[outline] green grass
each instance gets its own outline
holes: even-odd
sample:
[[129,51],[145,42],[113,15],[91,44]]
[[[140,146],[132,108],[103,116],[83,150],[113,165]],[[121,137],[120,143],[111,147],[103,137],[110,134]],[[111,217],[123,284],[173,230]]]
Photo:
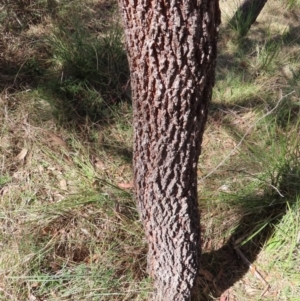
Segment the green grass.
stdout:
[[57,73],[56,78],[50,79],[48,87],[50,102],[52,93],[58,96],[53,104],[60,112],[63,111],[72,118],[78,116],[88,116],[93,121],[105,118],[108,113],[108,108],[121,100],[125,100],[126,93],[125,89],[129,76],[129,70],[125,51],[123,46],[122,37],[123,33],[120,24],[116,22],[100,34],[88,30],[84,23],[89,14],[83,15],[80,6],[80,1],[70,10],[63,11],[58,18],[57,26],[53,33],[46,41],[52,51],[52,72]]
[[[144,246],[138,246],[141,236],[140,226],[128,219],[122,217],[122,213],[117,219],[113,211],[114,203],[104,192],[97,195],[84,195],[60,202],[61,203],[45,206],[34,206],[30,211],[27,218],[31,225],[31,235],[25,232],[19,243],[19,261],[16,267],[7,266],[6,278],[7,282],[6,291],[19,287],[18,295],[20,299],[25,300],[29,289],[32,295],[40,298],[46,296],[52,300],[100,300],[108,300],[113,296],[119,297],[128,294],[125,287],[130,291],[132,297],[140,291],[138,280],[130,285],[127,284],[134,280],[131,271],[137,263],[133,260],[138,255],[133,253],[129,255],[133,250],[132,242],[135,241],[136,248]],[[129,265],[128,269],[122,265],[120,254],[124,254],[125,251],[132,260],[123,264]],[[26,270],[26,275],[19,274],[21,270]],[[22,289],[24,281],[28,284]],[[124,206],[124,210],[132,210],[129,208]],[[116,227],[120,228],[116,234],[115,230]],[[127,227],[132,229],[132,233],[128,231]],[[122,277],[117,277],[121,273]]]
[[300,1],[298,0],[286,0],[286,5],[289,10],[292,10],[300,7]]
[[240,11],[238,11],[239,6],[238,3],[235,3],[236,5],[237,14],[236,14],[234,19],[229,23],[229,25],[232,29],[236,31],[239,37],[244,37],[247,33],[251,25],[254,12],[253,11],[253,6],[251,6],[246,18],[244,16],[242,12]]
[[[146,271],[147,247],[132,190],[132,110],[128,85],[128,69],[116,3],[93,1],[61,1],[51,10],[45,1],[35,1],[21,11],[20,7],[26,1],[12,2],[1,11],[1,29],[10,33],[10,39],[0,34],[1,44],[0,76],[3,91],[0,95],[0,159],[0,300],[125,300],[150,300],[153,287]],[[260,21],[244,38],[239,38],[224,24],[220,31],[220,42],[216,82],[198,170],[199,203],[202,214],[202,260],[194,300],[212,300],[226,296],[231,300],[297,300],[300,292],[299,262],[300,150],[299,144],[300,126],[299,81],[300,67],[298,21],[289,28],[285,26],[299,9],[293,2],[293,10],[288,9],[287,2],[278,0],[267,4],[260,16]],[[251,272],[247,263],[235,252],[236,246],[271,286],[265,291],[266,285]],[[223,10],[230,16],[234,12],[221,2]]]

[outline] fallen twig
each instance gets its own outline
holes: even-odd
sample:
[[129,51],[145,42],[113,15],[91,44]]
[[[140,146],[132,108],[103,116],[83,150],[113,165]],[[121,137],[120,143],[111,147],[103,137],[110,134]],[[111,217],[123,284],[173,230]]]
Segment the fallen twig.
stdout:
[[[277,103],[275,107],[273,108],[267,113],[261,117],[256,120],[247,130],[239,142],[234,149],[232,149],[226,157],[212,170],[206,175],[200,179],[200,182],[204,181],[207,178],[215,172],[218,168],[222,166],[227,159],[230,158],[233,153],[239,148],[243,141],[249,133],[252,128],[259,122],[266,117],[273,113],[279,106],[279,105],[283,99],[294,93],[296,91],[293,91],[283,96],[281,94],[281,96]],[[275,189],[278,194],[282,197],[284,197],[278,189],[278,188],[270,184],[269,185],[274,189]]]
[[260,281],[264,283],[265,287],[264,291],[262,292],[261,297],[268,291],[271,286],[270,285],[264,278],[261,274],[257,269],[256,266],[251,263],[242,252],[238,246],[236,245],[234,245],[234,248],[237,253],[249,267],[249,269],[254,276],[260,280]]

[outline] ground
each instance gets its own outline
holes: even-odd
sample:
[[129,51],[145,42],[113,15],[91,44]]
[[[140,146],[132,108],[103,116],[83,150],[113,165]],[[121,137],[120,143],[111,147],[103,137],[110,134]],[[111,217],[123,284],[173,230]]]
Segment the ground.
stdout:
[[[0,10],[0,125],[0,226],[0,300],[149,300],[151,293],[151,282],[146,273],[147,246],[133,197],[132,158],[132,113],[129,74],[119,14],[114,1],[87,0],[83,1],[23,1],[5,1]],[[243,38],[227,24],[238,5],[238,1],[220,1],[222,13],[216,81],[199,166],[199,206],[201,210],[202,240],[201,267],[194,294],[194,300],[298,300],[300,293],[300,186],[300,102],[299,98],[300,58],[299,51],[300,3],[296,0],[270,0],[247,35]]]

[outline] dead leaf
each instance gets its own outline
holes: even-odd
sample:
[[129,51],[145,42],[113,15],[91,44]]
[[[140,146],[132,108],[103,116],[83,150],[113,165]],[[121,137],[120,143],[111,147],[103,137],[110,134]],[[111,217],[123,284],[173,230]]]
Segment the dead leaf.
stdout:
[[84,228],[79,229],[83,232],[82,233],[88,236],[91,236],[88,230]]
[[67,181],[65,179],[61,179],[59,183],[61,189],[63,190],[67,190]]
[[44,170],[44,167],[42,165],[38,165],[38,167],[37,168],[40,173],[43,174]]
[[96,168],[102,170],[103,170],[107,169],[103,161],[102,161],[97,157],[95,157],[95,163],[94,163]]
[[55,202],[59,202],[63,200],[64,198],[65,197],[58,192],[54,192],[52,195],[52,200]]
[[53,145],[61,146],[65,148],[69,148],[67,147],[67,143],[58,136],[52,133],[48,133],[49,137],[46,141],[49,142]]
[[103,230],[102,229],[98,229],[96,232],[96,236],[97,238],[101,238],[103,235]]
[[23,148],[19,154],[14,158],[18,161],[19,161],[23,160],[26,156],[28,152],[28,149],[24,148]]
[[220,296],[220,300],[218,301],[230,301],[229,296],[229,295],[228,291],[226,291]]
[[103,144],[104,138],[103,134],[100,132],[98,134],[98,142],[100,145]]
[[43,235],[47,235],[52,234],[53,230],[51,228],[47,227],[44,228],[43,227],[40,231],[40,234]]
[[0,146],[3,148],[8,148],[10,145],[10,140],[8,136],[3,136],[5,137],[0,138]]
[[40,287],[40,283],[38,282],[34,282],[31,284],[31,288],[36,288]]
[[52,271],[56,272],[60,270],[61,268],[61,267],[58,263],[54,262],[52,262],[49,264],[52,270]]
[[206,280],[210,281],[212,282],[214,278],[214,277],[211,272],[210,272],[207,270],[200,269],[200,274],[204,276]]
[[6,195],[9,191],[10,190],[9,187],[5,186],[0,190],[0,195],[2,196]]
[[119,188],[128,189],[134,188],[134,186],[133,182],[128,182],[130,183],[119,183],[117,184]]
[[90,262],[97,263],[98,263],[100,258],[99,254],[94,254],[90,260],[92,261]]
[[29,301],[36,301],[37,299],[34,295],[30,294],[29,297]]

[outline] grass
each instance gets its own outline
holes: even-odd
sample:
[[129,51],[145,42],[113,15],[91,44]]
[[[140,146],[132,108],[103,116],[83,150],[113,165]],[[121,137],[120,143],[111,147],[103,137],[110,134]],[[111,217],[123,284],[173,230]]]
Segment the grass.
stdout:
[[245,12],[242,10],[238,10],[238,4],[235,3],[237,7],[237,12],[229,23],[229,25],[232,29],[236,31],[240,37],[244,37],[247,33],[253,22],[253,18],[255,17],[255,8],[253,7],[254,3],[250,3],[247,14],[245,17]]
[[[0,225],[0,300],[150,300],[152,286],[146,272],[147,247],[133,197],[132,184],[132,111],[128,86],[128,69],[116,7],[112,1],[61,1],[50,7],[48,2],[35,0],[28,6],[25,1],[8,1],[1,11],[0,60],[1,93],[0,98]],[[246,37],[241,38],[224,23],[221,29],[217,76],[198,172],[199,203],[202,213],[202,253],[201,266],[193,300],[297,300],[300,292],[299,262],[300,150],[299,144],[300,126],[299,79],[300,69],[298,21],[288,25],[294,14],[300,11],[295,2],[278,1],[268,3]],[[235,11],[221,1],[223,13],[230,17]],[[236,250],[240,251],[255,268],[249,269],[249,263],[242,258]],[[256,270],[263,278],[257,278]]]
[[47,41],[49,46],[53,48],[53,70],[60,70],[61,76],[56,81],[52,81],[49,89],[57,94],[63,101],[55,104],[59,111],[75,112],[81,116],[87,115],[93,120],[99,120],[104,115],[105,108],[125,97],[124,87],[128,81],[129,74],[126,56],[121,38],[122,32],[118,24],[103,36],[97,39],[88,32],[80,20],[80,14],[74,14],[71,19],[63,19],[56,32]]

